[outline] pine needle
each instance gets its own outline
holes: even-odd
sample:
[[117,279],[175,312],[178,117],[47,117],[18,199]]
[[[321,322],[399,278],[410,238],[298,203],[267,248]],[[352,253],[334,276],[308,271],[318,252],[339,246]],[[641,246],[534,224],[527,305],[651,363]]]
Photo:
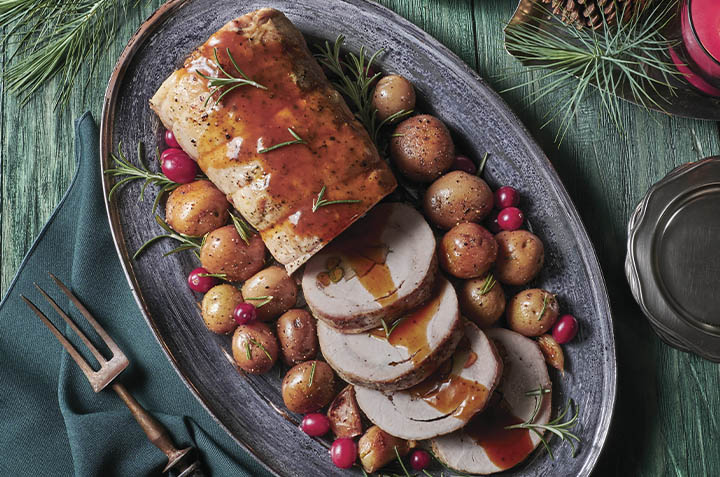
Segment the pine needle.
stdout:
[[8,60],[10,65],[2,73],[9,91],[19,96],[22,105],[26,104],[49,80],[58,79],[58,85],[55,97],[55,108],[63,109],[68,105],[72,92],[76,89],[87,91],[82,87],[75,86],[83,68],[87,68],[84,86],[88,85],[100,59],[105,56],[118,31],[119,25],[129,8],[135,7],[139,2],[132,0],[0,0],[0,26],[5,32],[1,39],[4,50],[9,51]]
[[618,96],[626,89],[636,103],[648,110],[650,106],[664,111],[662,103],[657,99],[662,97],[661,90],[676,95],[672,79],[680,74],[669,60],[668,50],[674,43],[660,33],[672,18],[678,0],[662,1],[655,0],[639,13],[625,15],[624,8],[633,8],[625,5],[622,12],[618,12],[616,25],[608,25],[603,13],[603,27],[598,30],[587,29],[577,30],[573,25],[567,25],[541,5],[536,5],[543,17],[526,23],[510,24],[506,29],[506,47],[513,55],[527,66],[530,72],[542,72],[537,77],[507,89],[503,92],[532,87],[529,96],[532,104],[549,95],[560,97],[557,107],[546,113],[544,127],[557,120],[561,123],[555,141],[561,142],[586,96],[594,89],[599,92],[602,106],[619,132],[625,131]]

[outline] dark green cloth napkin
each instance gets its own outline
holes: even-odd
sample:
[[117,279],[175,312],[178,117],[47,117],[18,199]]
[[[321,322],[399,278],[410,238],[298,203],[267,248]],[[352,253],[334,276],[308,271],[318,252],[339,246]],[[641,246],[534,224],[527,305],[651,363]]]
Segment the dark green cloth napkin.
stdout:
[[42,323],[20,300],[21,293],[31,299],[66,335],[70,335],[65,325],[33,287],[33,282],[40,284],[71,316],[80,317],[47,276],[49,270],[67,284],[101,323],[129,357],[131,365],[119,378],[142,405],[167,427],[178,446],[194,445],[198,450],[210,476],[258,476],[267,474],[211,417],[191,394],[169,363],[141,315],[131,294],[113,245],[103,203],[99,166],[98,132],[91,115],[87,113],[76,122],[76,144],[77,172],[68,191],[31,248],[0,307],[0,476],[130,476],[159,475],[166,462],[165,456],[149,442],[120,399],[109,389],[95,394],[80,370]]

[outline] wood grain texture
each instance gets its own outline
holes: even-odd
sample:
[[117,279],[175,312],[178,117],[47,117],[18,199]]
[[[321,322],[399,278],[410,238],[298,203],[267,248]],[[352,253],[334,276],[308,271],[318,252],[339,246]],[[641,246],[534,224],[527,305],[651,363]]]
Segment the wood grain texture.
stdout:
[[[526,98],[527,91],[522,89],[502,94],[537,139],[557,169],[582,216],[602,264],[613,304],[618,350],[620,386],[613,430],[596,475],[681,476],[720,475],[720,416],[716,416],[720,405],[720,366],[667,347],[653,333],[632,298],[623,273],[625,250],[625,229],[629,215],[648,187],[677,165],[720,152],[720,134],[717,124],[671,118],[655,113],[647,113],[634,106],[622,104],[627,135],[621,137],[610,124],[596,95],[586,100],[560,148],[553,143],[557,124],[540,129],[545,114],[556,106],[558,97],[550,97],[531,106]],[[83,104],[78,93],[67,112],[60,114],[53,111],[52,87],[45,90],[23,109],[2,87],[0,143],[0,292],[5,293],[26,251],[66,189],[74,170],[72,120],[89,108],[98,119],[105,84],[117,56],[137,26],[161,1],[155,0],[149,4],[143,3],[129,18],[86,89],[87,101]],[[523,68],[503,50],[501,29],[515,7],[513,0],[381,0],[383,4],[400,13],[443,42],[483,76],[497,90],[503,90],[526,79]]]

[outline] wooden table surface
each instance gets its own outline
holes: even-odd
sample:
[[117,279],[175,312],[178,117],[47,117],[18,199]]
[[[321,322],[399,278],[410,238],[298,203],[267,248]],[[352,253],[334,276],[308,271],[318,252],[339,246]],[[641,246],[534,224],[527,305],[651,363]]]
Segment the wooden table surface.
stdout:
[[[653,333],[631,295],[623,272],[627,218],[648,188],[677,165],[720,153],[720,129],[716,123],[668,117],[626,104],[621,104],[626,130],[622,136],[611,125],[596,95],[588,99],[574,119],[565,141],[558,147],[553,141],[558,125],[539,128],[547,111],[552,110],[558,98],[550,96],[531,106],[526,88],[502,94],[506,101],[525,123],[553,163],[578,208],[597,251],[606,279],[613,308],[618,354],[619,379],[617,407],[609,440],[595,476],[720,476],[720,366],[667,347]],[[160,2],[156,0],[132,11],[85,91],[85,103],[79,90],[68,109],[60,114],[53,110],[52,88],[47,88],[23,109],[3,88],[0,104],[2,123],[0,131],[0,293],[5,293],[25,253],[67,188],[74,171],[73,120],[88,108],[99,119],[105,84],[116,59],[136,27]],[[529,78],[522,67],[503,50],[502,27],[512,15],[516,2],[512,0],[381,0],[383,4],[409,19],[449,47],[500,92]],[[2,51],[3,63],[8,52]]]

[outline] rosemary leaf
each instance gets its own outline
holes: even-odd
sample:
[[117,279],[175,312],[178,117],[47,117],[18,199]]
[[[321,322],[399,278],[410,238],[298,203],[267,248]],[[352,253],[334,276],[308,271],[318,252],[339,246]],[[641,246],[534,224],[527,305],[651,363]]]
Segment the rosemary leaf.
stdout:
[[[224,280],[227,280],[227,274],[223,273],[198,273],[197,276],[202,277],[209,277],[216,278]],[[186,246],[184,247],[188,247],[190,246]],[[190,248],[194,248],[196,247],[192,247]]]
[[338,204],[349,204],[360,203],[361,200],[350,199],[338,200],[329,200],[324,199],[324,195],[327,187],[323,185],[318,195],[317,199],[313,201],[312,212],[316,212],[318,208],[331,205]]
[[163,255],[165,256],[186,250],[193,250],[197,251],[201,246],[201,241],[202,237],[185,235],[174,231],[162,218],[155,214],[155,222],[167,233],[153,237],[147,241],[137,250],[133,256],[133,259],[137,259],[148,247],[163,238],[170,238],[180,242],[180,246]]
[[489,273],[486,278],[482,285],[480,292],[481,295],[485,295],[490,292],[493,288],[495,286],[496,282],[492,273]]
[[489,157],[489,153],[487,152],[486,151],[478,166],[478,168],[476,174],[479,178],[484,172],[484,171],[487,161]]
[[252,338],[248,338],[249,342],[263,351],[270,361],[274,360],[273,359],[272,357],[263,345],[256,340]]
[[316,361],[313,361],[311,368],[310,375],[307,388],[308,387],[309,388],[312,386],[316,369]]
[[262,301],[258,304],[254,306],[257,308],[259,308],[265,305],[270,302],[274,299],[274,296],[270,295],[269,296],[247,297],[246,296],[245,300],[258,300]]
[[[212,77],[196,71],[196,74],[207,80],[210,88],[210,93],[203,104],[206,108],[210,100],[217,92],[222,92],[217,98],[213,106],[214,108],[222,99],[222,98],[233,90],[241,86],[252,86],[259,89],[268,90],[266,87],[250,79],[239,67],[231,53],[229,48],[226,48],[226,53],[228,57],[239,76],[234,76],[225,70],[222,66],[217,53],[217,48],[213,48],[213,52],[215,63],[220,71],[226,76],[224,77]],[[223,91],[225,86],[229,87]]]
[[249,239],[255,232],[245,220],[231,213],[229,214],[237,232],[240,237],[245,243],[247,245],[249,245]]
[[258,153],[261,154],[265,153],[287,146],[297,144],[307,144],[307,142],[300,137],[292,128],[288,128],[289,133],[294,137],[294,140],[284,142],[265,148],[258,150]]
[[394,450],[397,460],[405,474],[406,477],[411,477],[406,467],[405,466],[403,461],[396,446],[394,446]]
[[538,321],[541,321],[544,314],[547,308],[549,294],[547,292],[543,292],[543,304],[541,310],[539,314]]
[[246,342],[246,357],[248,361],[252,359],[251,350],[251,344],[248,340],[248,342]]

